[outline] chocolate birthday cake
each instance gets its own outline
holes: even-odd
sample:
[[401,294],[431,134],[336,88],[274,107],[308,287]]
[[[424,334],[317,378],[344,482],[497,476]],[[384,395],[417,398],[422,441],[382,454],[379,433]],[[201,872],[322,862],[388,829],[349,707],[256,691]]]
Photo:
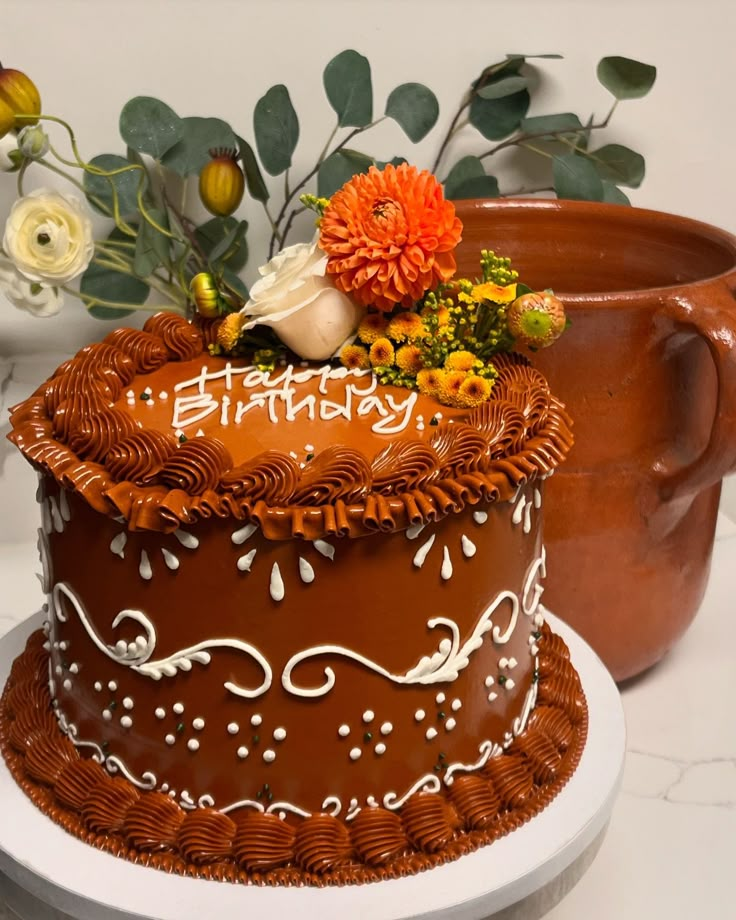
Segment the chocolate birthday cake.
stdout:
[[456,858],[515,829],[542,810],[568,781],[582,753],[587,725],[585,698],[566,646],[544,623],[541,601],[545,563],[541,529],[544,484],[572,446],[569,418],[541,375],[517,354],[493,354],[493,369],[471,393],[459,356],[412,388],[389,364],[364,361],[382,342],[408,348],[410,321],[368,313],[339,363],[301,360],[284,351],[268,363],[234,346],[231,316],[191,321],[159,313],[140,330],[122,328],[80,351],[12,412],[12,440],[39,472],[40,550],[47,601],[45,633],[35,633],[15,663],[0,703],[0,745],[13,776],[39,808],[77,837],[127,859],[183,874],[251,883],[316,885],[355,883],[405,875]]

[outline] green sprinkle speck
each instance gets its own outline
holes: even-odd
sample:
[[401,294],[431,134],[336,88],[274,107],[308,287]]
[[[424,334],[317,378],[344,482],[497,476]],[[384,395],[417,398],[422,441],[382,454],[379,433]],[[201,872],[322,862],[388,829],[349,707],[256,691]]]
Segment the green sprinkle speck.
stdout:
[[140,400],[147,401],[150,399],[150,395],[148,393],[142,392],[139,397]]
[[181,733],[183,732],[185,728],[184,723],[181,722],[177,724],[176,729],[177,733]]
[[314,453],[308,453],[306,456],[306,461],[311,461],[314,457]]
[[432,426],[437,426],[439,423],[437,418],[436,417],[432,417],[428,423]]
[[441,720],[445,719],[446,715],[444,711],[440,711],[437,713],[437,717],[440,721]]
[[259,735],[253,735],[252,738],[252,743],[255,744],[259,743],[260,738]]
[[179,443],[183,443],[187,441],[187,438],[185,434],[181,434],[179,437]]
[[499,675],[498,679],[498,683],[501,685],[505,684],[507,680],[507,677],[503,675]]
[[364,736],[364,742],[368,743],[369,742],[371,741],[373,736],[371,732],[365,732],[363,738]]
[[108,705],[108,709],[113,710],[117,709],[117,702],[113,700]]

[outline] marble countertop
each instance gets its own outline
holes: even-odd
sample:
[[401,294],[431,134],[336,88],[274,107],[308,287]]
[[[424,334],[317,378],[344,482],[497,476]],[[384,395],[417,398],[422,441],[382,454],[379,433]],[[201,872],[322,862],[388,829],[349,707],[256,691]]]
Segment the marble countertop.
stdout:
[[[736,726],[732,702],[736,695],[736,668],[732,642],[736,556],[736,481],[727,481],[719,517],[710,583],[703,605],[689,632],[661,664],[622,688],[628,735],[624,783],[606,838],[590,870],[560,904],[547,914],[548,920],[606,920],[667,918],[681,920],[701,915],[719,920],[732,912],[732,866],[736,843]],[[47,354],[0,360],[0,610],[0,636],[39,608],[43,599],[37,578],[35,475],[7,440],[6,409],[21,399],[68,355]],[[0,920],[11,917],[0,905]]]

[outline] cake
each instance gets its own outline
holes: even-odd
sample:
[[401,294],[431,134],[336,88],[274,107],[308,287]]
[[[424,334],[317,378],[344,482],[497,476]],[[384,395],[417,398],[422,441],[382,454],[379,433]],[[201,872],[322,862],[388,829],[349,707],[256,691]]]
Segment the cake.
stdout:
[[315,885],[357,883],[406,875],[456,858],[513,830],[542,810],[569,780],[583,751],[587,721],[584,695],[564,642],[545,625],[540,601],[545,571],[541,526],[544,484],[571,447],[570,421],[541,374],[519,355],[495,354],[491,395],[471,408],[384,380],[371,368],[301,360],[284,351],[267,365],[221,348],[223,320],[158,313],[141,330],[121,328],[82,350],[11,412],[12,440],[39,472],[40,548],[48,620],[14,664],[0,704],[0,747],[14,778],[41,810],[78,837],[119,856],[172,872],[247,883]]

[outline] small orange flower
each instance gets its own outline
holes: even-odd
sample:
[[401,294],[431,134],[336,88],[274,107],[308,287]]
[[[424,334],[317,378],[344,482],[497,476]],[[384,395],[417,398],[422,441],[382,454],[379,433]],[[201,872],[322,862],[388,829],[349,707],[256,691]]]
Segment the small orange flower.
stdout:
[[462,408],[473,408],[488,400],[492,387],[492,381],[488,379],[477,376],[468,376],[461,385],[455,399],[455,405]]
[[456,267],[453,251],[460,239],[462,228],[452,203],[444,199],[442,186],[432,174],[405,164],[395,167],[389,163],[382,172],[372,166],[366,174],[356,175],[333,195],[320,223],[320,246],[328,256],[327,273],[333,276],[336,287],[366,306],[371,305],[388,312],[398,303],[409,307],[426,292],[453,277]]
[[226,315],[219,327],[217,331],[217,344],[221,346],[225,352],[231,352],[236,346],[245,324],[246,318],[243,314],[238,312]]
[[344,346],[340,353],[340,362],[347,368],[351,370],[358,370],[369,369],[371,366],[369,356],[367,349],[359,345],[352,344]]
[[377,339],[372,345],[369,352],[370,362],[373,367],[388,366],[393,366],[395,355],[393,344],[387,338],[383,337]]
[[446,374],[443,370],[436,368],[428,368],[418,372],[417,377],[417,383],[420,393],[427,396],[437,396],[444,380]]
[[421,338],[426,335],[426,329],[420,317],[415,312],[402,312],[393,317],[388,324],[387,335],[393,340],[399,342]]
[[443,404],[451,406],[457,405],[457,399],[460,389],[467,377],[467,373],[460,371],[446,372],[439,389],[438,397]]
[[476,301],[481,301],[486,300],[500,304],[512,302],[516,297],[517,286],[515,283],[504,286],[498,285],[491,282],[475,285],[472,290],[472,298]]
[[376,339],[385,335],[387,328],[387,321],[385,317],[382,313],[369,313],[365,315],[358,328],[357,335],[360,340],[366,344],[372,344]]
[[405,373],[414,376],[424,367],[421,350],[417,345],[408,344],[399,348],[396,354],[396,366]]
[[473,368],[477,360],[476,355],[466,350],[460,350],[449,354],[444,363],[445,370],[468,371]]

